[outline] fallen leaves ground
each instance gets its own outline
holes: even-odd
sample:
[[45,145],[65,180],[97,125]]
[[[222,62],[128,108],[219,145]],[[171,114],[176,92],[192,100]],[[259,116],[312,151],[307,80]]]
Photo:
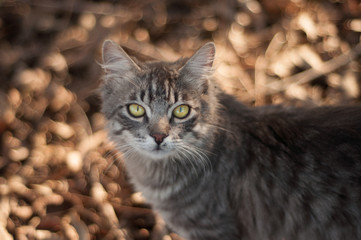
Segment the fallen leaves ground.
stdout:
[[210,1],[195,0],[103,1],[72,0],[58,1],[43,0],[25,1],[4,0],[0,2],[0,136],[1,147],[0,162],[0,239],[82,239],[145,239],[180,239],[174,234],[169,234],[162,221],[154,215],[139,193],[133,192],[121,163],[121,156],[106,139],[103,116],[99,113],[100,103],[96,90],[100,80],[100,46],[104,40],[110,38],[122,45],[130,53],[142,59],[174,60],[182,56],[190,56],[203,42],[214,41],[217,47],[215,74],[222,88],[249,105],[279,104],[306,105],[360,104],[361,6],[358,0],[330,1],[283,0],[269,1],[242,0]]

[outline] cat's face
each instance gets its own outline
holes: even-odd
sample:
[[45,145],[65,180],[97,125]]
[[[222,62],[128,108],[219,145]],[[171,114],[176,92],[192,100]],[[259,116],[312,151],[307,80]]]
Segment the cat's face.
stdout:
[[111,137],[120,150],[128,154],[140,154],[155,159],[163,159],[174,156],[186,157],[190,155],[202,155],[209,126],[208,122],[212,116],[212,112],[215,106],[211,106],[213,101],[209,94],[209,83],[207,78],[210,73],[215,50],[213,44],[207,44],[202,48],[189,60],[185,63],[181,61],[173,63],[136,63],[118,46],[112,42],[106,41],[103,47],[104,68],[106,72],[102,89],[103,105],[103,111],[107,118]]

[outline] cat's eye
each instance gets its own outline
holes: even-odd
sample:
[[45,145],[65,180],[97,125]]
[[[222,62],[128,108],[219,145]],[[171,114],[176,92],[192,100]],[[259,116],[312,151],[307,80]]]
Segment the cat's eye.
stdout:
[[188,116],[188,115],[190,111],[190,107],[188,105],[182,104],[184,105],[180,105],[176,107],[173,111],[173,116],[175,116],[177,118],[182,119]]
[[129,113],[134,117],[141,117],[145,114],[145,110],[141,105],[135,104],[130,104],[128,107]]

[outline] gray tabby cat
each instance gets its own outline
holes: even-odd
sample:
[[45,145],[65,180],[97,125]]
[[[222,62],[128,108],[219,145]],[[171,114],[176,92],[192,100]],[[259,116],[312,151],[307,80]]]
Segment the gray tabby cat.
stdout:
[[267,240],[312,240],[361,239],[361,107],[325,107],[308,109],[271,106],[256,108],[246,107],[219,89],[211,78],[215,47],[213,43],[206,44],[189,59],[181,59],[175,62],[142,62],[130,57],[116,44],[108,40],[103,44],[103,55],[105,75],[101,89],[103,102],[103,111],[107,119],[110,137],[124,154],[125,165],[134,185],[162,216],[172,229],[188,240],[238,239]]

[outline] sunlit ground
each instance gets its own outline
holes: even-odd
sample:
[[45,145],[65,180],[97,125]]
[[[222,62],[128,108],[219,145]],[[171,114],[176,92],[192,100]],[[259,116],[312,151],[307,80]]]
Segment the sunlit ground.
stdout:
[[89,1],[84,0],[48,1],[44,0],[28,1],[14,1],[6,0],[0,2],[0,135],[1,146],[0,163],[0,239],[82,239],[157,239],[170,240],[179,238],[167,230],[161,220],[157,220],[139,193],[133,193],[121,164],[121,153],[116,152],[106,138],[103,116],[99,113],[100,103],[96,89],[100,82],[101,70],[99,66],[101,44],[106,39],[111,39],[119,43],[131,54],[141,59],[172,60],[190,55],[205,42],[214,41],[217,48],[214,74],[221,87],[227,92],[235,95],[247,105],[281,104],[310,106],[360,103],[361,5],[358,0],[330,1],[281,0],[271,1],[240,0],[212,1],[191,0],[151,1]]

